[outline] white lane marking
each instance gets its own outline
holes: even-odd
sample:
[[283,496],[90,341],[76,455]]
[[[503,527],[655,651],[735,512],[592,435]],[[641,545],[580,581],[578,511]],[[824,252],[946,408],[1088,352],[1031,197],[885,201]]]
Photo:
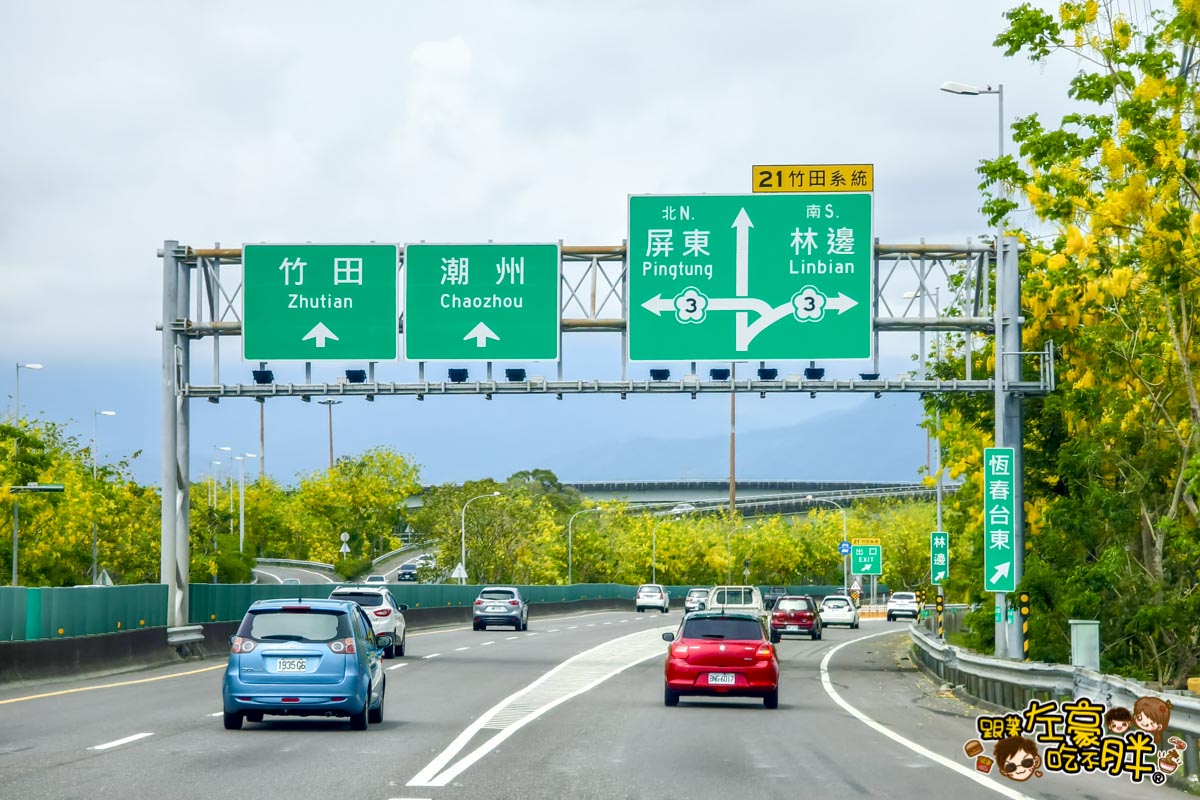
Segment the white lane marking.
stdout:
[[558,629],[551,629],[545,632],[549,633],[557,632],[560,630]]
[[538,632],[530,632],[525,635],[528,637],[539,635]]
[[212,718],[219,717],[223,716],[223,712],[216,712],[205,716]]
[[404,662],[386,668],[389,671],[393,671],[400,668],[407,666],[409,662]]
[[328,577],[320,573],[310,570],[293,567],[288,567],[289,570],[298,571],[319,577],[327,583],[336,583]]
[[87,748],[91,750],[105,750],[155,735],[150,732],[143,732],[106,743]]
[[513,635],[515,636],[512,636],[506,637],[506,640],[514,640],[519,638],[520,637]]
[[916,753],[968,778],[985,787],[1013,800],[1033,800],[1029,796],[1001,784],[996,781],[930,750],[921,745],[906,738],[877,722],[844,700],[833,686],[829,672],[829,662],[834,655],[845,646],[876,637],[896,633],[891,630],[863,636],[840,644],[828,651],[823,658],[820,665],[821,682],[826,693],[830,698],[852,716],[878,732]]
[[440,653],[435,653],[424,656],[423,659],[426,660],[438,657],[440,656]]
[[481,647],[491,645],[495,643],[494,639],[493,641],[491,641],[485,642],[480,644]]
[[617,620],[618,624],[627,622],[629,620],[625,619]]
[[256,572],[267,576],[275,580],[280,584],[283,584],[283,579],[279,576],[265,570],[257,568],[252,568],[252,572]]
[[571,626],[567,629],[570,630],[575,630],[579,628],[579,626],[577,625],[575,626]]
[[[667,627],[637,633],[614,639],[573,656],[547,672],[530,684],[501,701],[483,714],[469,726],[441,753],[405,785],[411,786],[445,786],[521,728],[557,706],[594,688],[608,679],[637,664],[663,655],[659,634]],[[493,735],[451,766],[447,766],[481,730],[492,731]]]
[[605,625],[609,625],[613,623],[610,621],[606,621],[602,624]]
[[460,647],[455,649],[456,652],[459,652],[464,651],[470,649],[470,646],[466,646],[464,647]]
[[595,623],[591,623],[586,626],[587,627],[595,627]]

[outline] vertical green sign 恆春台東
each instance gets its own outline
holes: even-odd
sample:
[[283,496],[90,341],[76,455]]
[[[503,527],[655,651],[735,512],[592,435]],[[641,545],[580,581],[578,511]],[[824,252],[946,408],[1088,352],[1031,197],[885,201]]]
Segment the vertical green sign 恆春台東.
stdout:
[[882,551],[880,538],[856,538],[851,540],[851,573],[857,575],[882,575]]
[[559,359],[561,306],[560,301],[560,249],[558,244],[408,244],[405,249],[404,281],[405,291],[404,356],[409,361],[543,361]]
[[243,246],[243,357],[250,361],[295,360],[350,360],[383,361],[396,359],[398,347],[398,297],[397,286],[398,246],[393,244],[247,244]]
[[948,534],[943,531],[936,531],[930,534],[930,545],[931,583],[935,585],[942,585],[948,577],[949,555]]
[[1016,590],[1014,535],[1015,507],[1015,456],[1013,447],[984,448],[984,536],[985,558],[984,591],[1006,593]]
[[629,200],[628,282],[628,347],[630,361],[866,359],[872,357],[873,254],[872,197],[869,193],[664,196],[631,196]]

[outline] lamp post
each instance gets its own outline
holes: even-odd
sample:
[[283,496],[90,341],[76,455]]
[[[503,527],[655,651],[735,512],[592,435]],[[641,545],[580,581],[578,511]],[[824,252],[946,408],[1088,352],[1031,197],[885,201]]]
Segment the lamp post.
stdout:
[[[843,531],[842,541],[847,541],[847,518],[845,509],[839,504],[831,499],[823,498],[817,498],[812,495],[808,495],[806,499],[810,502],[822,502],[832,505],[838,509],[842,517]],[[849,595],[849,555],[843,556],[844,566],[844,589]]]
[[244,461],[248,458],[257,458],[255,454],[247,452],[233,459],[239,463],[239,553],[243,553],[244,545],[245,521],[244,491],[245,483]]
[[16,370],[16,375],[14,393],[14,423],[20,420],[19,389],[20,369],[39,370],[43,369],[43,365],[39,363],[33,363],[21,364],[19,362],[15,364]]
[[[465,529],[465,516],[467,508],[470,504],[476,500],[491,497],[499,497],[501,492],[496,491],[476,496],[469,499],[464,503],[461,514],[460,527],[461,544],[460,565],[465,573],[466,568]],[[460,584],[465,584],[466,580],[465,574],[459,577]]]
[[[215,473],[212,468],[215,466],[220,466],[221,462],[218,454],[216,458],[210,458],[210,487],[211,485],[209,504],[211,508],[215,508],[217,500],[217,490]],[[212,451],[229,452],[233,449],[228,446],[223,446],[211,445]]]
[[[1010,371],[1019,373],[1020,328],[1019,315],[1020,291],[1014,256],[1011,266],[1005,266],[1003,238],[1003,224],[1001,220],[995,235],[994,357],[995,367],[994,377],[995,447],[1013,446],[1015,489],[1012,547],[1013,546],[1014,583],[1019,584],[1023,575],[1023,478],[1020,400],[1006,397],[1004,388]],[[1004,593],[996,592],[997,621],[995,625],[995,656],[1004,658],[1012,648],[1017,658],[1024,651],[1023,632],[1019,621],[1010,627],[1007,621],[1007,599]],[[1004,104],[1003,85],[981,89],[968,84],[945,82],[940,89],[951,93],[970,96],[993,93],[998,99],[998,158],[1004,157]]]
[[[927,470],[932,470],[930,451],[931,441],[936,443],[935,451],[937,456],[936,499],[936,527],[938,531],[943,531],[943,494],[940,441],[940,437],[927,435]],[[941,346],[941,331],[937,330],[935,334],[934,350],[934,363],[939,365],[942,353]],[[921,377],[924,381],[927,377],[924,338],[924,333],[922,330],[921,355]],[[940,319],[940,287],[934,287],[932,296],[934,301],[935,315]],[[922,307],[924,298],[931,296],[927,291],[904,292],[903,297],[907,299],[922,298]],[[940,407],[935,407],[935,431],[940,431]]]
[[341,403],[344,401],[329,399],[318,401],[319,404],[327,406],[328,412],[328,425],[329,447],[329,469],[333,471],[334,465],[333,425],[332,410],[333,406]]
[[592,512],[600,512],[607,509],[601,507],[583,509],[574,513],[569,519],[568,524],[568,585],[573,584],[573,534],[572,529],[574,519],[582,514]]
[[[96,453],[97,447],[97,421],[99,416],[105,416],[109,417],[116,416],[116,412],[109,410],[93,410],[93,434],[91,451],[93,486],[97,479]],[[96,584],[98,576],[98,547],[97,522],[93,518],[92,531],[92,567],[91,571],[92,583]]]

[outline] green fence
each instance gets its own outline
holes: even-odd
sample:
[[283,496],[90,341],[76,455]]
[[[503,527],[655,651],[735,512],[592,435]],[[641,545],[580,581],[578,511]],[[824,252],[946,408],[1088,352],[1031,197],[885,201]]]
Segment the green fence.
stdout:
[[7,642],[113,633],[151,627],[165,627],[167,614],[167,586],[159,584],[105,587],[97,586],[41,588],[37,587],[0,587],[0,637]]

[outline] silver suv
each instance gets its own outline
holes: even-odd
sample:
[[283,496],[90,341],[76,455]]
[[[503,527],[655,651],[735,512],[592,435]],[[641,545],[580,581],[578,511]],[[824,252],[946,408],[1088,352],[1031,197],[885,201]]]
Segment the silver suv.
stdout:
[[514,630],[523,631],[528,629],[528,605],[516,587],[484,587],[473,604],[473,630],[484,630],[490,625],[512,625]]
[[385,649],[385,658],[392,658],[405,655],[406,641],[406,622],[402,612],[409,610],[407,605],[397,603],[389,590],[384,586],[349,585],[336,588],[330,594],[331,599],[354,601],[361,607],[370,621],[375,635],[387,634],[392,637],[393,644]]

